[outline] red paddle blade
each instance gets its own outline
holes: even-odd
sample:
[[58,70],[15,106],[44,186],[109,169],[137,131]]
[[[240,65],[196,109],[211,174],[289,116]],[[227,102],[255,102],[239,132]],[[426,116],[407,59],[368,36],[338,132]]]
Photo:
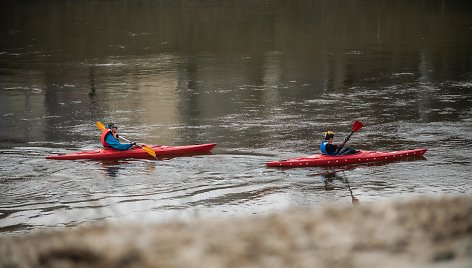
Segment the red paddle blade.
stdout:
[[358,121],[355,121],[353,125],[352,130],[354,132],[359,131],[363,126],[362,122]]

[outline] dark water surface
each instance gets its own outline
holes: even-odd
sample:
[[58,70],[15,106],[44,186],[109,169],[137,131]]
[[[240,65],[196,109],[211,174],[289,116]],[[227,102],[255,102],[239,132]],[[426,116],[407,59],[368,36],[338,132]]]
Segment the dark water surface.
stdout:
[[[148,222],[268,213],[295,206],[316,206],[323,203],[350,204],[354,196],[362,203],[426,195],[472,194],[472,7],[470,1],[248,1],[0,1],[0,235],[23,233],[51,227],[75,226],[90,222],[132,220]],[[339,141],[348,134],[354,120],[361,120],[366,126],[351,138],[350,146],[366,150],[395,150],[428,147],[425,159],[377,165],[330,169],[310,168],[284,170],[265,168],[264,162],[315,153],[324,130],[335,130]],[[123,135],[140,143],[173,145],[214,142],[218,144],[212,155],[158,160],[126,160],[110,162],[45,160],[45,155],[99,148],[99,132],[94,125],[96,120],[117,122]]]

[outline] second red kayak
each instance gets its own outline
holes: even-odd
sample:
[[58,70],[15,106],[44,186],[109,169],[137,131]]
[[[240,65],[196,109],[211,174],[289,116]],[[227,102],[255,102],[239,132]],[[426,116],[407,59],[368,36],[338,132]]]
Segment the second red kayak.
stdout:
[[269,162],[265,164],[269,167],[282,167],[286,168],[297,167],[322,166],[334,166],[355,164],[362,163],[392,161],[409,157],[421,157],[428,150],[425,148],[418,149],[388,152],[368,151],[358,151],[357,153],[349,155],[331,156],[319,154],[284,160]]
[[[97,160],[122,159],[130,158],[141,159],[151,158],[149,154],[141,148],[134,148],[129,150],[121,151],[110,149],[105,149],[77,152],[68,154],[56,155],[51,155],[46,157],[47,159],[64,160],[78,160],[82,159]],[[216,145],[214,142],[209,144],[188,145],[178,146],[163,146],[165,145],[157,146],[150,146],[156,153],[157,157],[170,157],[182,155],[201,154],[210,153],[211,151]]]

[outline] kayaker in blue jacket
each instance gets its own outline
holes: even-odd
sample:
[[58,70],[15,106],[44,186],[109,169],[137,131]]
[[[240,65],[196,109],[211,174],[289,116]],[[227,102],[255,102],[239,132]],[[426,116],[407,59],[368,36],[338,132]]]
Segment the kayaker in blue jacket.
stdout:
[[137,144],[135,143],[131,143],[123,144],[119,142],[118,137],[118,127],[113,123],[109,123],[106,127],[106,129],[102,132],[101,139],[102,145],[106,148],[112,148],[118,150],[127,150],[131,148]]
[[340,155],[353,154],[357,152],[355,149],[347,147],[343,147],[347,141],[346,140],[342,142],[343,143],[337,145],[333,143],[334,135],[335,133],[331,131],[328,131],[324,133],[324,140],[321,142],[320,147],[321,153],[327,155]]

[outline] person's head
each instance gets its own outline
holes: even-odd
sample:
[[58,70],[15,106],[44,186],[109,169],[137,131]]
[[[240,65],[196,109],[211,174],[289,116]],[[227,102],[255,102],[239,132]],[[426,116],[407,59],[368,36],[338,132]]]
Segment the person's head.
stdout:
[[328,131],[324,132],[324,140],[332,140],[334,138],[334,134],[336,134],[332,131]]
[[117,132],[118,128],[116,124],[114,123],[109,123],[107,126],[107,128],[112,130],[113,132]]

